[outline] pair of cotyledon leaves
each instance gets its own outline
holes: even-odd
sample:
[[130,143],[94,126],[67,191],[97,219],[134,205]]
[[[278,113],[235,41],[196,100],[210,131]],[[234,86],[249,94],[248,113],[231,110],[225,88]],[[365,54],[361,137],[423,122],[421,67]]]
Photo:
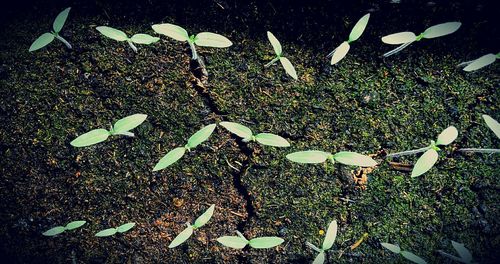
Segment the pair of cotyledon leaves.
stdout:
[[420,264],[426,264],[427,262],[425,260],[418,256],[408,251],[402,251],[398,245],[391,244],[389,243],[381,243],[382,246],[392,252],[398,254],[402,255],[405,258],[415,263]]
[[33,42],[29,49],[30,52],[40,49],[44,47],[49,44],[56,38],[60,39],[68,48],[71,48],[71,45],[61,37],[60,38],[59,33],[64,25],[66,21],[69,14],[71,8],[69,7],[60,12],[56,18],[53,23],[53,31],[49,33],[44,33]]
[[384,58],[390,56],[400,51],[415,41],[419,41],[424,38],[429,39],[444,36],[453,33],[459,29],[462,23],[459,22],[448,22],[439,24],[432,26],[428,28],[423,32],[417,36],[414,32],[401,32],[392,34],[382,37],[382,41],[387,44],[396,45],[402,45],[397,48],[384,54]]
[[357,40],[361,36],[365,29],[367,25],[368,21],[370,17],[370,14],[366,14],[360,19],[358,21],[353,28],[350,33],[348,40],[343,42],[333,51],[326,57],[328,57],[332,56],[331,61],[331,65],[333,65],[337,63],[344,58],[347,54],[350,48],[350,43]]
[[114,135],[122,135],[134,137],[134,133],[128,132],[143,123],[148,116],[144,114],[133,114],[135,115],[128,116],[117,121],[111,129],[110,131],[103,129],[98,129],[92,130],[86,133],[79,136],[70,143],[72,146],[79,147],[84,147],[96,144],[105,141],[109,136]]
[[490,53],[482,56],[474,60],[466,62],[461,63],[457,66],[467,66],[463,68],[463,70],[469,72],[477,70],[482,68],[494,62],[498,59],[500,58],[500,53],[494,54]]
[[154,37],[147,34],[136,34],[129,38],[126,33],[120,30],[111,27],[105,26],[100,26],[95,28],[102,34],[107,37],[117,41],[127,41],[132,49],[136,52],[137,52],[137,48],[133,45],[133,43],[138,44],[143,44],[147,45],[155,43],[160,40],[159,39],[158,37]]
[[82,221],[81,220],[77,221],[73,221],[69,223],[64,226],[57,226],[50,229],[42,233],[42,235],[47,236],[53,236],[57,235],[66,231],[72,230],[78,228],[82,226],[86,223],[86,221]]
[[365,155],[354,152],[339,152],[334,154],[327,152],[315,150],[310,150],[306,151],[301,151],[292,153],[287,155],[286,158],[292,162],[309,164],[322,163],[328,160],[333,163],[338,162],[342,164],[355,166],[368,167],[372,167],[377,165],[377,162],[370,157]]
[[451,241],[452,245],[455,250],[459,255],[459,257],[449,254],[441,250],[438,250],[439,253],[444,256],[451,259],[467,264],[472,263],[473,258],[472,255],[469,250],[465,247],[463,243],[459,243],[454,241]]
[[215,204],[212,204],[203,214],[196,219],[193,225],[192,225],[188,222],[186,223],[187,227],[182,232],[178,234],[170,244],[168,247],[171,248],[177,247],[179,245],[183,243],[192,235],[194,230],[200,228],[206,224],[211,218],[213,215],[215,207]]
[[294,67],[288,58],[282,56],[283,51],[280,43],[278,40],[271,32],[267,31],[267,36],[275,52],[276,56],[272,61],[266,65],[270,65],[274,63],[279,60],[288,75],[290,75],[293,79],[297,80],[298,78],[296,71]]
[[329,250],[333,245],[336,239],[337,235],[338,228],[337,223],[334,219],[329,225],[324,239],[321,248],[319,248],[308,242],[305,243],[314,250],[318,252],[318,254],[315,258],[313,262],[313,264],[323,264],[325,260],[325,251]]
[[116,228],[109,228],[101,231],[95,234],[95,236],[100,237],[106,237],[114,235],[117,233],[123,233],[128,231],[135,226],[135,223],[130,222],[132,223],[127,223],[119,226]]
[[259,237],[248,240],[241,232],[237,231],[236,230],[237,236],[223,236],[218,238],[217,241],[223,245],[231,248],[238,249],[242,249],[248,245],[249,246],[256,249],[262,249],[275,247],[283,243],[284,239],[277,237],[270,236],[268,237]]

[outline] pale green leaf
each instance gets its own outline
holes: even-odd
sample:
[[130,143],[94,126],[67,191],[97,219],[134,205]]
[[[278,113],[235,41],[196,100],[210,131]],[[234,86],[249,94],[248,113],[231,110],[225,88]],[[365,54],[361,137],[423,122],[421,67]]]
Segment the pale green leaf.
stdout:
[[128,40],[128,37],[125,32],[122,31],[111,27],[105,26],[99,26],[95,28],[102,34],[107,37],[113,39],[117,41],[124,41]]
[[415,41],[417,37],[416,36],[413,32],[399,32],[382,37],[382,42],[389,44],[396,45],[403,44]]
[[377,165],[377,162],[370,157],[365,155],[353,152],[338,152],[333,156],[334,160],[340,163],[347,165],[366,167],[372,167]]
[[152,26],[152,29],[156,32],[167,36],[179,41],[187,41],[189,40],[189,36],[186,30],[179,26],[172,24],[167,23],[165,24],[156,24]]
[[99,232],[95,234],[95,236],[100,237],[106,237],[114,235],[117,233],[117,229],[115,228],[108,228],[110,229],[106,229]]
[[324,252],[320,252],[315,258],[313,262],[313,264],[323,264],[325,260],[325,254]]
[[188,142],[186,146],[191,149],[194,148],[208,139],[213,132],[216,127],[216,124],[211,124],[204,127],[191,136],[188,140]]
[[237,123],[231,122],[220,122],[219,124],[225,128],[232,133],[244,139],[248,139],[252,137],[253,133],[252,133],[251,129],[243,125]]
[[208,32],[201,32],[196,35],[194,43],[199,46],[212,47],[220,48],[224,48],[228,47],[232,45],[232,42],[227,38],[219,34]]
[[65,230],[66,229],[62,226],[56,226],[42,233],[42,235],[47,236],[54,236],[64,232]]
[[333,53],[331,61],[331,65],[333,65],[337,63],[345,57],[348,52],[350,48],[349,42],[345,41],[339,45],[335,50]]
[[331,154],[327,152],[312,150],[307,150],[309,151],[305,151],[295,152],[287,155],[286,158],[293,162],[302,163],[322,163],[326,161],[326,160]]
[[473,61],[469,64],[463,70],[468,72],[477,70],[486,66],[492,63],[497,59],[495,54],[490,54],[492,53],[485,55]]
[[336,220],[333,220],[329,225],[322,245],[322,249],[325,250],[325,251],[330,249],[333,245],[336,239],[338,228]]
[[392,244],[388,243],[381,243],[382,246],[394,253],[399,254],[400,254],[401,250],[399,246],[397,245]]
[[284,57],[280,57],[279,59],[287,74],[291,76],[293,79],[297,80],[298,78],[297,74],[294,67],[291,62],[290,62],[288,58]]
[[72,230],[78,228],[82,226],[87,222],[85,221],[73,221],[69,223],[65,226],[65,230]]
[[265,248],[271,248],[279,245],[283,243],[285,241],[281,238],[277,237],[261,237],[259,238],[255,238],[250,240],[248,243],[252,248],[260,249]]
[[453,126],[451,126],[447,128],[440,133],[435,144],[438,145],[447,145],[451,143],[456,139],[458,135],[458,130]]
[[487,125],[494,133],[499,139],[500,137],[500,123],[491,117],[492,116],[486,115],[482,115],[483,118]]
[[69,143],[73,146],[76,147],[84,147],[96,144],[104,141],[109,137],[110,133],[110,132],[105,129],[95,129],[81,135]]
[[418,264],[426,264],[427,262],[418,256],[410,252],[406,251],[402,251],[400,252],[402,256],[411,261]]
[[157,171],[165,168],[169,166],[179,160],[185,153],[186,149],[183,147],[179,147],[170,151],[157,163],[153,169],[153,171]]
[[141,124],[146,120],[147,116],[148,115],[142,114],[134,114],[121,119],[116,122],[113,127],[112,134],[117,134],[129,131],[133,129]]
[[176,236],[173,241],[172,241],[168,247],[168,248],[172,248],[176,247],[184,242],[192,235],[193,231],[193,227],[189,225],[189,226]]
[[116,228],[117,232],[122,233],[126,232],[135,226],[135,223],[128,223],[124,224]]
[[204,225],[210,220],[213,215],[215,207],[215,204],[212,204],[203,214],[196,219],[194,225],[193,223],[193,227],[198,228],[202,227]]
[[438,155],[437,151],[432,148],[428,150],[419,158],[414,166],[413,171],[412,169],[411,177],[417,177],[425,173],[431,169],[434,165],[438,159]]
[[367,25],[368,21],[370,17],[370,15],[369,13],[365,15],[360,19],[358,21],[353,28],[349,36],[349,42],[355,41],[356,40],[361,36],[365,29]]
[[227,247],[228,247],[236,249],[241,249],[243,248],[249,243],[248,240],[242,238],[238,236],[222,236],[224,237],[219,237],[217,240],[218,242]]
[[425,30],[423,34],[423,37],[428,39],[433,38],[444,36],[453,33],[459,29],[462,23],[458,22],[448,22],[446,23],[438,24],[430,27]]
[[144,34],[135,34],[129,39],[133,42],[137,44],[146,44],[146,45],[155,43],[159,41],[160,39],[161,38],[150,36],[152,35]]
[[255,136],[256,141],[260,143],[260,144],[277,147],[289,147],[290,145],[288,141],[282,137],[274,134],[268,133],[260,133]]
[[30,52],[37,50],[44,47],[53,41],[55,37],[52,33],[44,33],[33,42],[29,49]]
[[271,32],[267,31],[267,36],[277,56],[281,56],[282,52],[282,47],[280,43],[277,39]]
[[457,252],[461,258],[465,263],[470,263],[472,260],[472,256],[470,252],[464,245],[464,244],[453,241],[451,241],[453,247]]
[[65,23],[71,8],[72,7],[69,7],[60,12],[56,18],[53,23],[53,29],[56,33],[60,32]]

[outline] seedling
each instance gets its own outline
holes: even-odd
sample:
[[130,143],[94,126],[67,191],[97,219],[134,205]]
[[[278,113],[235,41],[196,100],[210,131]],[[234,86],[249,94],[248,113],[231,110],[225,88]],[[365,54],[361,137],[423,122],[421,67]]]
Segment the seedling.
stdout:
[[111,127],[109,131],[105,129],[95,129],[81,135],[69,143],[75,147],[84,147],[96,144],[105,141],[109,136],[114,135],[122,135],[132,137],[134,137],[134,133],[128,132],[143,123],[147,116],[143,114],[133,114],[135,115],[128,116],[119,120]]
[[187,144],[183,147],[178,147],[170,151],[164,156],[160,160],[152,170],[155,171],[161,170],[171,165],[180,159],[184,155],[186,151],[189,151],[194,148],[208,139],[213,132],[217,124],[212,124],[206,126],[198,131],[189,138]]
[[237,123],[231,122],[220,122],[220,125],[227,129],[227,130],[241,138],[243,138],[243,142],[248,142],[255,141],[263,145],[278,147],[289,147],[290,145],[288,141],[282,137],[274,134],[268,133],[260,133],[254,136],[251,129],[243,125]]
[[[483,118],[488,127],[492,130],[497,137],[500,138],[500,123],[488,115],[482,115]],[[459,151],[466,152],[489,153],[500,153],[500,149],[492,149],[472,148],[464,148],[459,150]]]
[[372,167],[377,165],[377,162],[370,157],[365,155],[353,152],[340,152],[333,154],[328,152],[313,150],[306,150],[308,151],[303,151],[291,153],[286,156],[287,159],[293,162],[299,163],[312,164],[322,163],[328,160],[333,164],[336,162],[347,165],[357,166],[364,167]]
[[238,249],[242,249],[248,245],[253,248],[258,249],[263,249],[275,247],[283,243],[285,241],[281,238],[277,237],[262,237],[254,238],[250,240],[246,239],[242,233],[236,230],[237,236],[223,236],[218,238],[217,241],[223,245],[231,248]]
[[188,222],[186,222],[187,228],[185,228],[182,232],[178,234],[170,244],[168,247],[170,248],[174,248],[185,242],[193,233],[193,231],[203,226],[210,220],[213,215],[215,207],[215,204],[212,204],[203,214],[196,219],[193,225],[192,225]]
[[435,25],[428,28],[423,32],[417,36],[412,32],[401,32],[392,34],[382,37],[382,41],[387,44],[396,45],[402,45],[397,48],[386,53],[382,56],[387,57],[397,53],[405,48],[415,41],[419,41],[422,39],[428,39],[445,36],[453,33],[459,29],[461,25],[461,22],[449,22]]
[[95,236],[100,237],[106,237],[115,235],[117,233],[124,233],[128,231],[135,226],[135,223],[127,223],[115,228],[111,228],[103,230],[95,234]]
[[336,239],[337,233],[338,228],[336,220],[334,220],[330,223],[326,233],[325,238],[323,241],[321,248],[319,248],[312,244],[313,243],[306,242],[306,245],[315,251],[319,253],[318,254],[315,259],[314,258],[313,264],[323,264],[325,260],[325,252],[329,250],[333,245]]
[[348,40],[343,42],[335,49],[330,53],[329,53],[327,57],[332,57],[331,60],[331,65],[333,65],[337,63],[345,57],[348,52],[350,48],[350,43],[351,43],[357,40],[361,36],[365,29],[367,25],[368,21],[370,17],[369,13],[365,15],[360,19],[358,21],[353,28],[350,33]]
[[192,60],[197,60],[198,58],[195,45],[199,46],[221,48],[225,48],[231,46],[232,42],[227,38],[219,34],[208,32],[202,32],[195,35],[189,36],[187,31],[181,27],[173,24],[165,23],[167,24],[156,24],[152,26],[153,30],[158,33],[169,37],[179,41],[185,41],[189,44],[192,54]]
[[55,236],[66,231],[72,230],[78,228],[82,226],[87,222],[85,221],[80,221],[82,220],[78,221],[73,221],[69,223],[65,226],[57,226],[50,229],[42,233],[42,235],[47,236]]
[[294,67],[287,57],[282,56],[282,47],[280,43],[277,39],[271,32],[267,31],[267,36],[277,56],[264,66],[264,67],[268,67],[272,65],[279,60],[281,63],[287,74],[289,75],[296,80],[298,79],[297,74]]
[[159,39],[158,37],[153,37],[147,34],[136,34],[129,38],[126,33],[120,30],[111,27],[105,26],[98,26],[100,27],[96,27],[96,28],[100,33],[109,38],[113,39],[117,41],[126,41],[135,53],[136,51],[137,53],[137,48],[134,44],[134,43],[139,44],[143,44],[147,45],[155,43],[160,40]]
[[381,243],[382,246],[394,253],[402,255],[405,258],[415,263],[420,264],[426,264],[427,262],[425,260],[418,256],[410,252],[406,251],[402,251],[398,245],[396,245],[388,243]]
[[458,67],[461,67],[466,66],[463,70],[468,72],[475,71],[495,62],[498,59],[500,59],[500,53],[494,54],[490,53],[480,57],[477,59],[470,61],[464,62],[459,64]]
[[464,244],[453,241],[451,241],[453,247],[457,252],[459,255],[459,257],[452,255],[441,250],[437,251],[443,256],[456,261],[459,262],[468,264],[473,263],[472,260],[473,260],[472,255],[468,249],[464,246]]
[[62,37],[59,33],[64,25],[69,13],[71,8],[69,7],[59,13],[53,23],[53,30],[49,33],[44,33],[33,42],[28,50],[31,52],[42,48],[49,44],[56,38],[66,45],[67,48],[72,49],[71,44]]
[[411,173],[411,177],[416,177],[420,176],[430,170],[438,160],[438,151],[440,150],[439,145],[448,145],[456,139],[458,135],[458,131],[454,126],[450,126],[441,132],[438,137],[436,141],[432,140],[429,146],[423,148],[391,154],[386,155],[387,158],[407,155],[416,154],[421,152],[425,152],[417,161]]

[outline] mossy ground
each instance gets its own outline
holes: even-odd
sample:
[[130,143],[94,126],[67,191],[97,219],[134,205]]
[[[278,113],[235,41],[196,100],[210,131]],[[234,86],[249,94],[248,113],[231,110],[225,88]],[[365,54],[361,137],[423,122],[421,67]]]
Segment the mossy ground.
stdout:
[[[69,51],[56,41],[46,49],[32,54],[27,52],[30,43],[45,28],[50,28],[52,16],[59,8],[45,16],[20,18],[1,29],[5,41],[1,43],[1,161],[1,252],[10,262],[147,263],[301,263],[312,261],[315,252],[305,247],[305,240],[319,245],[324,237],[320,234],[334,218],[340,223],[339,236],[328,258],[331,263],[374,263],[403,262],[401,258],[381,248],[379,242],[395,243],[433,263],[446,262],[435,251],[442,248],[451,253],[450,239],[465,243],[479,262],[494,263],[499,256],[498,169],[499,157],[481,154],[465,155],[455,151],[463,147],[498,147],[498,140],[480,118],[486,113],[499,120],[498,63],[476,73],[468,74],[455,67],[459,62],[491,52],[481,41],[485,41],[484,32],[498,32],[496,28],[484,23],[484,12],[467,15],[467,5],[428,7],[433,11],[415,19],[409,5],[393,6],[383,5],[374,11],[367,31],[337,66],[330,66],[324,56],[345,37],[363,10],[350,6],[330,14],[320,4],[314,8],[289,8],[287,21],[282,13],[271,17],[273,7],[279,10],[283,3],[264,5],[253,3],[238,10],[231,4],[222,9],[211,1],[201,4],[207,17],[226,17],[220,20],[195,18],[201,14],[192,4],[166,4],[164,13],[149,7],[131,13],[114,11],[109,6],[93,9],[86,6],[81,13],[75,5],[62,34],[76,47]],[[124,43],[115,42],[101,37],[93,27],[105,24],[123,29],[129,34],[144,32],[153,34],[148,25],[162,20],[185,26],[190,32],[211,31],[226,34],[236,44],[228,49],[200,49],[210,75],[205,94],[193,88],[186,46],[165,38],[153,46],[140,46],[137,55]],[[289,149],[278,149],[243,143],[219,127],[209,141],[187,155],[175,165],[157,173],[150,170],[168,150],[185,144],[187,138],[204,125],[222,120],[234,121],[250,126],[254,132],[270,132],[284,136],[293,144]],[[291,163],[284,158],[287,153],[307,149],[318,149],[333,152],[348,150],[375,155],[380,164],[371,174],[364,190],[352,182],[352,168],[341,166],[304,166]],[[436,167],[421,177],[412,179],[408,173],[395,170],[384,160],[384,154],[423,147],[449,125],[455,125],[460,133],[457,141],[442,150]],[[413,44],[400,54],[383,60],[379,55],[391,48],[378,42],[381,35],[404,30],[420,30],[444,20],[462,20],[465,24],[457,33],[442,39],[428,40]],[[92,147],[77,150],[68,144],[76,136],[94,128],[107,127],[116,120],[133,113],[148,113],[148,120],[135,130],[136,138],[117,137]],[[233,234],[238,227],[247,237],[270,235],[281,236],[287,241],[277,249],[236,251],[221,247],[215,240],[219,236]],[[184,245],[174,249],[166,248],[173,237],[214,202],[217,207],[214,218]],[[297,82],[287,77],[279,64],[263,68],[273,55],[264,33],[269,29],[281,40],[285,53],[295,66],[300,77]],[[54,238],[40,236],[46,229],[78,219],[89,221],[85,228]],[[93,237],[97,231],[131,221],[138,224],[130,233],[107,239]],[[367,232],[369,238],[353,251],[348,247]],[[411,164],[417,156],[396,160]],[[25,21],[37,21],[36,27]],[[333,17],[327,26],[324,19]],[[363,8],[371,6],[361,0]]]

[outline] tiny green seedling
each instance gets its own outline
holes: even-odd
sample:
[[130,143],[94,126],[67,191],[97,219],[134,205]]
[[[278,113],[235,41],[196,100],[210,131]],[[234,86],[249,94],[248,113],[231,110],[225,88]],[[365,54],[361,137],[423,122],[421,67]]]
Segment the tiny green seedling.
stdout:
[[331,65],[333,65],[337,63],[344,58],[347,54],[350,48],[350,43],[351,43],[357,40],[361,36],[365,29],[367,25],[368,21],[370,17],[369,13],[365,15],[360,19],[358,21],[353,28],[350,33],[348,40],[343,42],[326,57],[332,57],[331,60]]
[[333,154],[328,152],[312,150],[296,152],[287,155],[286,158],[292,162],[308,164],[313,164],[322,163],[328,160],[333,164],[336,162],[347,165],[357,166],[364,167],[372,167],[377,165],[377,162],[370,157],[365,155],[353,152],[340,152]]
[[263,249],[275,247],[283,243],[285,241],[281,238],[277,237],[260,237],[249,240],[240,232],[236,230],[237,236],[223,236],[218,238],[217,241],[223,245],[231,248],[238,249],[242,249],[248,245],[253,248],[258,249]]
[[411,173],[411,177],[416,177],[420,176],[430,170],[438,160],[438,150],[440,150],[439,145],[448,145],[452,143],[456,139],[458,135],[458,131],[454,126],[450,126],[441,132],[438,137],[436,141],[432,140],[430,145],[426,147],[414,150],[407,151],[386,155],[387,158],[407,155],[416,154],[421,152],[425,152],[417,161]]
[[495,62],[498,59],[500,59],[500,53],[494,54],[490,53],[480,57],[477,59],[470,61],[464,62],[459,64],[458,67],[460,67],[467,66],[463,68],[463,70],[468,72],[475,71]]
[[87,222],[85,221],[78,220],[80,221],[73,221],[69,223],[65,226],[57,226],[50,229],[42,233],[42,235],[47,236],[55,236],[66,231],[72,230],[78,228],[82,226]]
[[100,27],[96,27],[96,28],[100,33],[109,38],[113,39],[117,41],[126,41],[135,53],[136,51],[137,53],[137,47],[133,44],[142,44],[147,45],[155,43],[160,40],[159,39],[158,37],[153,37],[147,34],[136,34],[129,38],[126,33],[120,30],[111,27],[105,26],[98,26]]
[[62,37],[59,33],[62,29],[68,16],[69,12],[71,8],[69,7],[59,13],[53,23],[53,30],[49,33],[44,33],[33,42],[29,49],[30,52],[40,49],[44,47],[49,44],[56,38],[66,45],[67,48],[72,49],[71,44]]
[[193,233],[193,231],[203,226],[210,220],[213,215],[215,207],[215,204],[212,204],[203,214],[196,219],[193,225],[192,225],[188,222],[186,222],[187,228],[185,228],[182,232],[178,234],[170,244],[167,248],[174,248],[185,242]]
[[261,133],[254,135],[253,134],[250,128],[240,124],[232,122],[220,122],[221,127],[222,126],[232,133],[243,139],[243,142],[248,142],[255,141],[263,145],[278,147],[289,147],[290,145],[288,141],[282,137],[274,134],[268,133]]
[[[481,115],[484,120],[486,124],[494,133],[497,137],[498,138],[500,138],[500,123],[488,115]],[[464,148],[459,150],[459,151],[464,152],[468,152],[487,153],[500,153],[500,149],[493,149],[473,148]]]
[[199,46],[221,48],[225,48],[231,46],[232,42],[227,38],[219,34],[208,32],[202,32],[195,35],[189,36],[188,32],[183,28],[179,26],[172,24],[166,23],[164,24],[156,24],[152,26],[153,30],[159,34],[165,35],[178,41],[186,41],[189,45],[192,52],[192,60],[197,60],[198,57],[195,45]]
[[405,258],[415,263],[420,264],[426,264],[427,262],[425,260],[418,256],[410,252],[406,251],[402,251],[398,245],[396,245],[388,243],[381,243],[382,246],[392,252],[398,254],[402,255]]
[[264,66],[264,67],[268,67],[272,65],[279,60],[281,63],[287,74],[289,75],[297,81],[298,77],[296,71],[294,67],[288,58],[282,56],[282,47],[280,43],[277,39],[271,32],[267,31],[267,36],[275,52],[276,55],[277,56]]
[[164,156],[160,160],[152,170],[155,171],[161,170],[171,165],[180,159],[184,155],[186,151],[189,151],[194,148],[208,139],[213,132],[217,124],[212,124],[204,127],[191,136],[188,140],[187,144],[183,147],[178,147],[170,151]]
[[464,244],[453,241],[451,241],[453,247],[457,252],[459,255],[459,257],[453,255],[440,250],[437,251],[443,256],[461,263],[471,264],[473,260],[472,254],[470,252],[464,245]]
[[423,32],[417,36],[412,32],[401,32],[392,34],[382,37],[382,42],[393,45],[402,45],[397,48],[384,54],[383,56],[386,57],[393,55],[405,48],[415,41],[419,41],[422,39],[428,39],[445,36],[453,33],[459,29],[462,24],[459,22],[448,22],[444,23],[435,25],[428,28]]
[[127,223],[115,228],[109,228],[101,231],[95,234],[95,236],[100,237],[106,237],[115,235],[117,233],[124,233],[128,231],[135,226],[135,223]]
[[77,138],[70,142],[71,145],[75,147],[84,147],[96,144],[105,141],[109,136],[114,135],[122,135],[132,137],[134,137],[134,133],[128,132],[143,123],[148,116],[144,114],[133,114],[135,115],[128,116],[119,120],[114,124],[109,131],[105,129],[95,129],[88,132],[77,137]]
[[333,245],[336,239],[338,228],[336,220],[331,221],[330,223],[326,233],[325,238],[323,241],[321,248],[316,247],[314,244],[307,242],[306,241],[306,245],[315,251],[319,253],[318,254],[315,259],[314,258],[313,264],[323,264],[325,260],[325,252],[329,250]]

